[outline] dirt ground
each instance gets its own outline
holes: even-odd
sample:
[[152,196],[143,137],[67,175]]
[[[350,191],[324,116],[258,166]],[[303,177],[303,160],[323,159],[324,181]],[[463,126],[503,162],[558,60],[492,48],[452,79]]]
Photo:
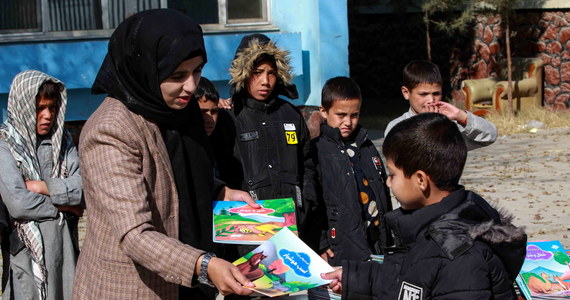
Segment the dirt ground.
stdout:
[[566,249],[570,248],[570,127],[560,129],[538,130],[537,133],[526,133],[500,137],[495,143],[487,147],[470,152],[463,178],[463,184],[469,189],[476,191],[489,201],[497,201],[500,205],[515,215],[515,225],[526,226],[526,231],[530,241],[539,240],[560,240]]
[[[468,158],[462,179],[462,183],[468,189],[475,191],[491,202],[495,202],[515,215],[515,224],[519,226],[525,226],[530,240],[560,240],[566,249],[570,247],[570,128],[561,128],[557,129],[540,129],[535,133],[525,133],[499,137],[495,143],[489,146],[469,152]],[[84,220],[88,217],[88,210],[80,223],[80,246],[85,238],[86,228]],[[371,131],[370,135],[376,145],[380,148],[382,140],[382,132]]]
[[[570,248],[570,128],[560,128],[556,129],[540,129],[535,133],[525,133],[499,137],[497,141],[492,145],[469,152],[467,162],[461,182],[466,188],[474,191],[490,202],[496,202],[498,206],[504,208],[515,216],[515,225],[520,226],[525,226],[529,241],[542,240],[559,240],[566,248]],[[370,136],[377,147],[381,148],[382,138],[382,131],[371,131]],[[86,231],[85,223],[80,222],[80,244],[83,240]]]
[[[461,182],[467,189],[475,191],[488,201],[497,203],[515,216],[514,224],[518,226],[525,226],[529,241],[544,240],[559,240],[566,248],[570,248],[570,128],[559,128],[557,129],[540,129],[535,133],[525,133],[499,137],[495,143],[489,146],[475,150],[469,152],[467,162]],[[383,138],[374,139],[375,144],[380,147]]]

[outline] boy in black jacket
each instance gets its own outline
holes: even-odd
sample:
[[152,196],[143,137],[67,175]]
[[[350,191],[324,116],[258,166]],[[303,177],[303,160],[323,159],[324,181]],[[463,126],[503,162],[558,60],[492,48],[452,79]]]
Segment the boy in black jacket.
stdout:
[[371,254],[381,254],[383,249],[393,243],[383,217],[386,212],[392,210],[389,191],[385,184],[386,173],[379,154],[375,146],[367,136],[367,130],[358,125],[359,116],[362,100],[359,86],[352,79],[345,77],[336,77],[328,80],[322,90],[322,105],[319,110],[326,121],[321,124],[319,136],[313,140],[316,151],[314,160],[317,167],[318,181],[315,196],[323,198],[326,209],[326,220],[324,214],[320,214],[326,227],[323,231],[320,246],[321,256],[332,265],[339,265],[345,259],[360,261],[368,260]]
[[[315,205],[302,197],[305,179],[314,178],[314,167],[312,164],[309,131],[300,110],[280,96],[295,99],[299,96],[296,87],[293,83],[293,74],[288,51],[278,46],[266,36],[262,34],[252,34],[243,37],[237,49],[229,71],[233,105],[232,116],[236,132],[234,154],[238,164],[233,169],[233,178],[241,184],[240,189],[249,192],[254,200],[262,200],[280,198],[293,198],[296,205],[296,215],[300,238],[314,249],[318,246],[320,232],[311,232],[306,229],[307,215]],[[256,247],[247,247],[239,254],[244,254]]]
[[234,157],[235,135],[236,129],[231,117],[229,111],[218,107],[220,99],[219,94],[214,84],[206,77],[202,76],[196,89],[194,95],[197,101],[201,111],[205,130],[211,146],[211,153],[213,154],[214,176],[226,183],[229,188],[236,189],[241,189],[241,181],[238,176],[234,176],[236,171],[240,168],[239,161]]
[[466,190],[458,184],[465,163],[467,152],[466,145],[456,125],[445,116],[437,113],[422,113],[398,123],[390,132],[383,143],[383,153],[386,158],[389,175],[387,183],[402,207],[386,214],[386,221],[395,233],[396,248],[386,254],[383,265],[374,262],[362,263],[345,261],[342,268],[321,277],[333,280],[330,285],[335,292],[342,292],[344,299],[359,298],[365,295],[377,299],[516,299],[513,282],[525,258],[526,236],[523,229],[515,227],[511,222],[513,217],[505,212],[497,210],[475,193]]

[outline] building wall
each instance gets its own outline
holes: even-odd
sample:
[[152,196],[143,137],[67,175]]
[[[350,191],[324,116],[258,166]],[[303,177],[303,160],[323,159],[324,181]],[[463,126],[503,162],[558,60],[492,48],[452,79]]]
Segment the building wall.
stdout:
[[[300,98],[292,101],[296,105],[318,106],[320,102],[320,90],[327,78],[340,75],[347,76],[349,71],[348,62],[348,43],[347,0],[271,0],[271,21],[279,30],[260,32],[266,34],[280,46],[290,51],[294,75],[294,82],[298,87]],[[0,43],[0,119],[5,120],[7,98],[12,78],[19,72],[28,69],[35,69],[45,72],[62,80],[68,88],[69,98],[66,120],[86,120],[102,100],[103,96],[90,94],[90,88],[107,50],[108,39],[98,40],[76,40],[41,42],[11,43]],[[205,34],[205,41],[208,54],[208,62],[205,67],[203,74],[215,83],[224,98],[229,96],[229,87],[227,83],[229,79],[228,69],[236,48],[243,36],[252,32],[228,33]]]
[[[425,26],[423,22],[423,15],[417,9],[399,13],[386,5],[368,5],[375,0],[368,0],[360,6],[357,1],[349,3],[349,29],[350,35],[349,50],[350,74],[361,87],[364,98],[362,116],[365,120],[373,120],[368,127],[376,125],[380,129],[389,121],[405,112],[410,106],[401,96],[402,72],[405,65],[412,60],[427,59]],[[516,34],[512,44],[514,50],[513,55],[542,57],[546,65],[544,97],[547,107],[558,108],[568,107],[569,82],[570,72],[568,18],[570,11],[570,0],[547,0],[545,1],[522,1],[521,7],[517,7],[514,21]],[[505,56],[501,27],[501,20],[498,16],[487,17],[481,16],[471,31],[450,35],[432,28],[430,32],[432,43],[432,61],[438,65],[442,74],[444,99],[462,106],[465,98],[460,90],[462,80],[470,78],[479,78],[496,75],[496,62]]]
[[[556,109],[570,109],[570,10],[565,10],[526,10],[518,11],[512,17],[512,28],[515,32],[511,39],[512,57],[540,57],[544,63],[544,106]],[[498,76],[498,60],[506,58],[504,40],[503,22],[499,15],[479,16],[473,30],[474,41],[470,44],[456,47],[451,59],[451,85],[455,101],[464,102],[464,96],[459,90],[461,81],[465,79],[473,79]],[[466,51],[471,54],[468,58],[465,54]]]

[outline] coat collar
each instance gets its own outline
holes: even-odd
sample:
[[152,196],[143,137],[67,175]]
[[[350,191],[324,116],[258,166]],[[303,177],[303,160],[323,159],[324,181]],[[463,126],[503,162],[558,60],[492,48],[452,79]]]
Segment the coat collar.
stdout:
[[[325,119],[320,125],[320,135],[323,137],[331,140],[338,144],[344,144],[346,140],[343,140],[339,129],[337,128],[333,128],[327,125]],[[351,141],[355,141],[359,149],[368,137],[367,130],[358,124],[357,126],[351,137],[352,137]]]
[[[401,208],[386,214],[386,221],[400,239],[401,246],[406,247],[415,242],[421,234],[428,235],[437,243],[448,258],[453,259],[471,248],[475,240],[481,240],[488,244],[499,253],[501,248],[513,250],[504,251],[513,253],[520,250],[518,245],[526,243],[526,236],[523,229],[515,227],[512,223],[513,216],[502,210],[498,210],[493,207],[485,200],[476,194],[461,187],[442,200],[441,202],[412,211],[406,211]],[[513,271],[518,263],[515,259]],[[510,262],[507,260],[502,261],[506,264]],[[501,255],[508,256],[508,252]]]

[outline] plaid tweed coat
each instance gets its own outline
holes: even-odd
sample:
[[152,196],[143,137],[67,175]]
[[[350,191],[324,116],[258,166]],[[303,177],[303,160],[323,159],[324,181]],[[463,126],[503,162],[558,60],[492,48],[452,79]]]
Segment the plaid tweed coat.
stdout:
[[178,299],[178,285],[191,286],[195,264],[202,251],[181,243],[178,239],[178,198],[168,155],[159,129],[157,125],[130,111],[118,100],[108,97],[88,120],[82,131],[79,150],[87,209],[87,235],[80,254],[76,272],[73,294],[73,299]]

